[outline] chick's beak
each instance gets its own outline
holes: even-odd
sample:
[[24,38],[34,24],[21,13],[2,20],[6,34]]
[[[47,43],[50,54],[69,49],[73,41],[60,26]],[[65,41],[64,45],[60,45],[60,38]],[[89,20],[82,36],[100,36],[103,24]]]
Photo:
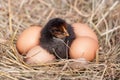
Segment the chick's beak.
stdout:
[[66,31],[65,36],[69,36],[69,33],[67,32]]
[[65,36],[69,36],[69,34],[67,30],[63,27],[64,33]]

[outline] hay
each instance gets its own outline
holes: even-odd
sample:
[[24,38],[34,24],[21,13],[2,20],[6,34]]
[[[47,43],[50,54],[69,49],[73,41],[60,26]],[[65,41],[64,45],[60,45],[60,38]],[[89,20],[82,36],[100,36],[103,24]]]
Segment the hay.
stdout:
[[[56,80],[119,80],[120,78],[120,25],[120,1],[118,0],[0,0],[0,79],[3,80]],[[97,57],[93,62],[88,62],[88,64],[82,64],[77,60],[62,60],[54,62],[44,64],[34,65],[31,66],[24,63],[22,59],[22,56],[17,52],[15,44],[18,36],[23,30],[31,25],[35,25],[39,24],[43,26],[44,26],[47,21],[51,18],[55,18],[53,17],[59,17],[64,19],[71,24],[75,22],[87,23],[96,33],[98,35],[100,47]]]

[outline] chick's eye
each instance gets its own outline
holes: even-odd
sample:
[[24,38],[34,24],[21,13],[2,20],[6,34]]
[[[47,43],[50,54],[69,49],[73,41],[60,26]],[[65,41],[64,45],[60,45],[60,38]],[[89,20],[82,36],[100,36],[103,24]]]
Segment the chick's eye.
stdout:
[[53,29],[50,31],[55,32],[60,32],[60,30],[58,29]]
[[60,32],[59,28],[58,30],[55,31]]

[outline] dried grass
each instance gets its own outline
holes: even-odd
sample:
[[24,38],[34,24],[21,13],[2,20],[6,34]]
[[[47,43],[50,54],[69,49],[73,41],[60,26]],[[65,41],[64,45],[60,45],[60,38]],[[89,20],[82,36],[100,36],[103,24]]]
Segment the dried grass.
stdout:
[[[0,79],[3,80],[120,80],[120,1],[118,0],[0,0]],[[62,60],[45,64],[33,65],[32,66],[28,65],[22,61],[22,56],[17,52],[15,43],[18,36],[23,30],[31,25],[36,24],[44,25],[50,18],[54,18],[55,17],[59,17],[64,19],[68,22],[72,24],[72,23],[77,22],[87,23],[96,33],[97,34],[99,39],[100,49],[96,58],[93,62],[89,62],[88,64],[82,64],[77,60]]]

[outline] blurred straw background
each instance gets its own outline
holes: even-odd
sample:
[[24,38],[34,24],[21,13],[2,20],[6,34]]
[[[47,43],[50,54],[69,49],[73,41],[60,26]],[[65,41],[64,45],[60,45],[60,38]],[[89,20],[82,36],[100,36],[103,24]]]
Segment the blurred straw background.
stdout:
[[[0,80],[120,80],[120,1],[118,0],[0,0]],[[19,34],[25,29],[31,25],[39,25],[37,24],[44,26],[49,19],[53,18],[55,17],[59,17],[64,19],[69,23],[71,24],[76,22],[87,23],[96,33],[99,39],[100,48],[98,52],[98,57],[92,62],[87,63],[89,64],[82,64],[77,60],[62,60],[54,62],[43,64],[36,65],[32,66],[25,64],[22,59],[22,56],[17,52],[15,43]]]

